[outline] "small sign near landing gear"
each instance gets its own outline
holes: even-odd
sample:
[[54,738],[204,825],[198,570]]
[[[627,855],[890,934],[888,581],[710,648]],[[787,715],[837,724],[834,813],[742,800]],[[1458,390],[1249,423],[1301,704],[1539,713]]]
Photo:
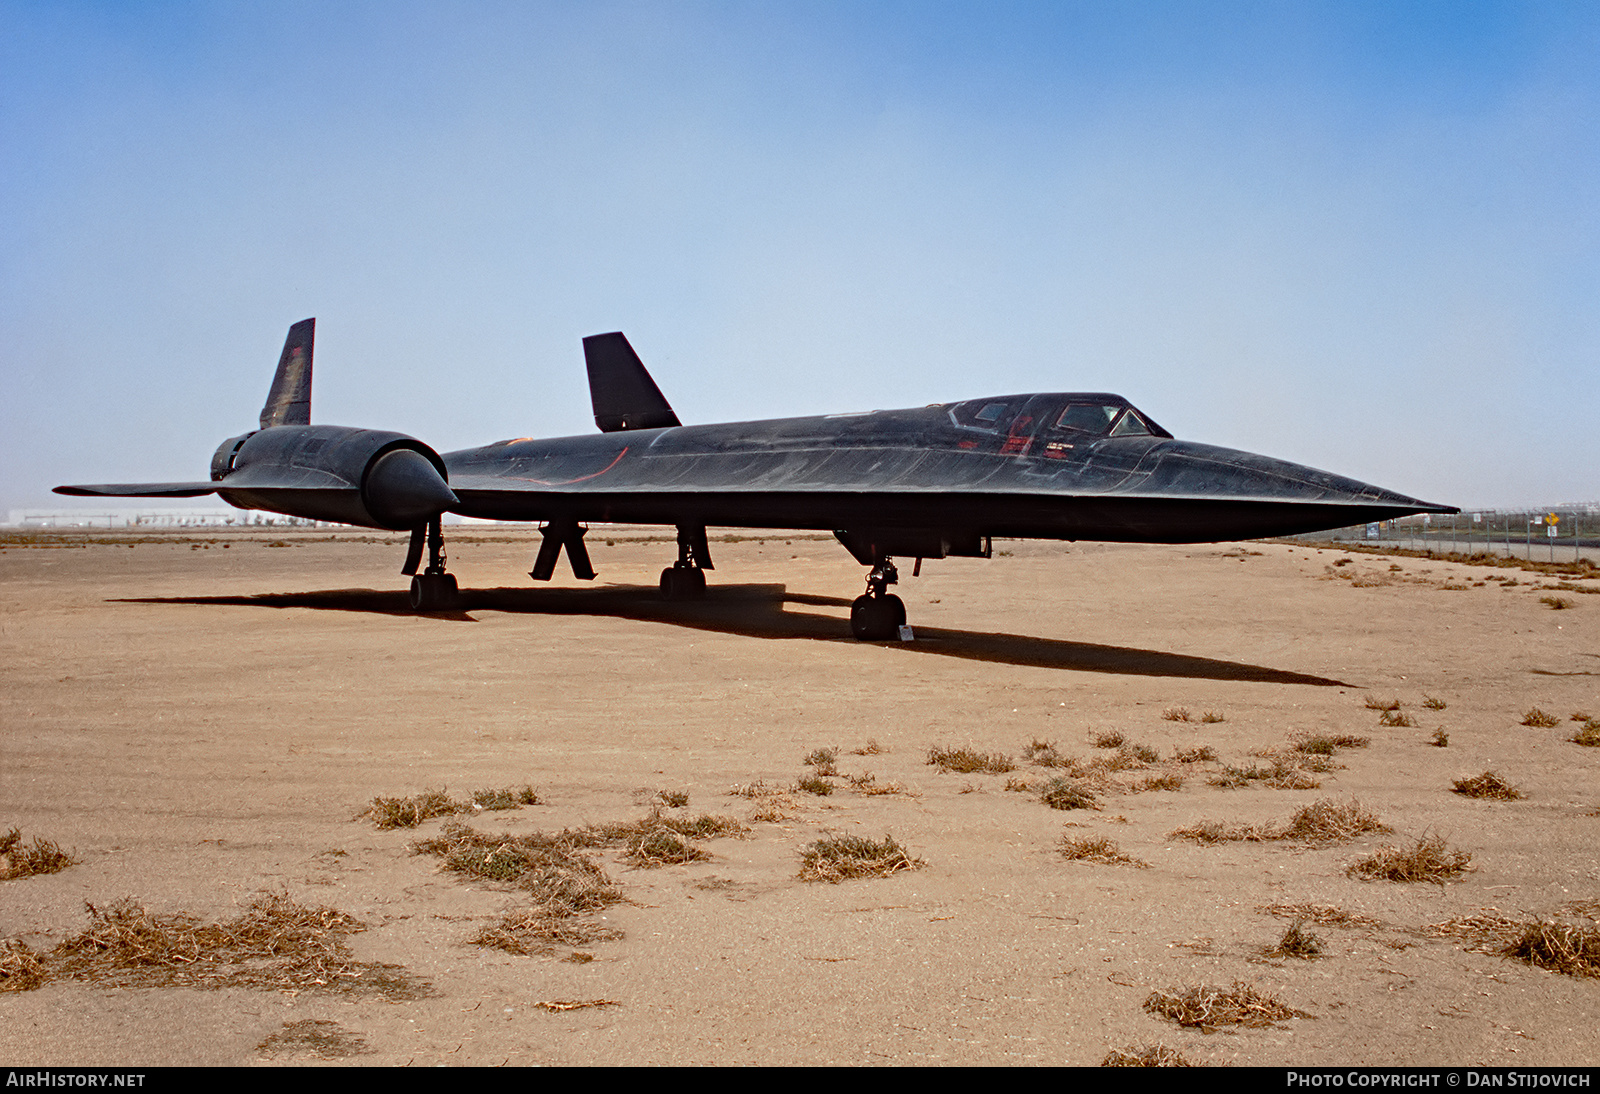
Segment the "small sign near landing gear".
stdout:
[[904,642],[909,642],[914,640],[913,628],[907,624],[901,624],[898,628],[898,640]]

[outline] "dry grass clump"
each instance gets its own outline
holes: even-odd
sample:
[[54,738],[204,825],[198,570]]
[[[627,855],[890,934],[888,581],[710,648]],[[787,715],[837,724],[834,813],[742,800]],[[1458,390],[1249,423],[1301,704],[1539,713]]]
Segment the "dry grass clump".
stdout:
[[50,956],[51,973],[82,979],[115,981],[129,986],[244,987],[292,991],[331,991],[381,994],[394,1001],[426,995],[428,987],[394,966],[355,962],[344,937],[364,929],[363,924],[330,907],[302,907],[282,893],[259,896],[238,918],[208,925],[183,915],[157,916],[129,899],[102,911],[89,903],[90,928],[59,945]]
[[1130,787],[1136,792],[1161,791],[1180,791],[1184,784],[1184,777],[1173,774],[1146,777]]
[[1391,830],[1355,799],[1341,804],[1329,798],[1319,800],[1300,809],[1272,838],[1304,841],[1314,843],[1347,841],[1369,832],[1386,832]]
[[1220,822],[1208,821],[1173,831],[1169,837],[1190,839],[1204,843],[1243,841],[1261,842],[1276,841],[1296,841],[1310,843],[1343,842],[1365,833],[1389,831],[1388,827],[1356,800],[1341,804],[1331,799],[1321,799],[1300,809],[1284,824],[1275,826],[1225,825]]
[[797,805],[786,789],[769,786],[760,780],[753,783],[731,787],[730,795],[751,799],[758,803],[748,818],[754,823],[780,823],[791,818]]
[[1269,768],[1256,765],[1245,767],[1225,766],[1222,772],[1209,778],[1209,784],[1227,789],[1243,788],[1253,781],[1259,781],[1269,788],[1291,790],[1318,789],[1322,783],[1298,767],[1280,760],[1275,760]]
[[1201,715],[1200,722],[1204,724],[1214,724],[1226,722],[1226,716],[1220,712],[1206,711]]
[[1112,749],[1120,748],[1125,743],[1126,739],[1122,733],[1115,731],[1110,731],[1096,735],[1092,742],[1095,748]]
[[1192,719],[1189,709],[1181,707],[1170,707],[1163,711],[1162,717],[1166,720],[1182,722],[1190,722]]
[[836,767],[837,755],[837,749],[831,748],[820,748],[813,751],[804,758],[803,762],[812,767],[818,776],[837,776],[838,772]]
[[1541,728],[1553,728],[1559,724],[1559,719],[1545,712],[1535,706],[1525,714],[1521,724],[1525,726]]
[[920,867],[923,863],[909,855],[892,837],[887,836],[880,842],[856,836],[841,836],[815,841],[801,851],[800,880],[836,883],[848,879],[874,877],[887,877],[899,872]]
[[1217,821],[1202,821],[1192,825],[1169,832],[1169,838],[1183,838],[1206,844],[1238,841],[1257,840],[1261,838],[1260,830],[1251,825],[1230,825]]
[[1379,716],[1379,725],[1390,727],[1414,727],[1415,722],[1409,715],[1398,711],[1386,711]]
[[856,793],[866,796],[875,796],[907,793],[906,788],[897,781],[892,781],[882,784],[877,783],[875,774],[869,772],[863,772],[857,775],[848,776],[847,780]]
[[414,851],[442,858],[446,870],[485,880],[517,885],[532,893],[537,904],[559,915],[573,915],[593,911],[623,900],[623,896],[598,865],[578,851],[585,843],[565,838],[568,833],[553,837],[538,833],[521,836],[483,834],[463,825],[451,824],[440,837],[417,844]]
[[646,868],[697,861],[709,857],[705,851],[685,841],[738,835],[746,831],[744,826],[730,817],[707,814],[692,818],[667,816],[658,809],[652,809],[640,820],[588,826],[582,829],[564,830],[555,840],[556,845],[570,848],[619,847],[626,858],[636,866]]
[[64,851],[54,842],[37,837],[33,839],[31,847],[23,844],[21,830],[13,827],[5,836],[0,836],[0,880],[9,880],[61,871],[78,861],[69,853]]
[[818,796],[830,796],[835,789],[834,785],[821,776],[813,774],[800,778],[796,783],[796,790]]
[[426,820],[441,816],[451,815],[463,811],[463,805],[453,799],[442,789],[407,798],[376,797],[364,815],[370,817],[380,829],[403,827],[414,827]]
[[1026,762],[1035,766],[1050,767],[1067,766],[1074,761],[1059,752],[1054,742],[1034,738],[1024,750],[1023,755]]
[[1385,847],[1347,867],[1348,875],[1369,880],[1381,880],[1397,882],[1432,882],[1441,884],[1466,872],[1470,867],[1471,857],[1469,853],[1448,849],[1443,838],[1435,834],[1426,834],[1418,839],[1417,844],[1408,849]]
[[887,751],[873,738],[869,738],[867,742],[859,748],[853,750],[853,755],[877,755]]
[[684,808],[689,804],[690,796],[687,791],[673,791],[661,790],[656,792],[655,799],[661,805],[668,808]]
[[1550,596],[1541,596],[1540,603],[1544,604],[1553,610],[1566,610],[1574,607],[1575,603],[1567,598]]
[[659,827],[638,834],[636,838],[630,840],[625,855],[634,865],[643,868],[652,868],[698,861],[710,857],[705,851],[666,827]]
[[372,819],[378,828],[415,827],[430,819],[476,810],[505,810],[540,804],[540,800],[531,785],[520,788],[479,789],[473,792],[467,801],[458,801],[441,789],[406,798],[376,797],[369,808],[361,815]]
[[1443,710],[1447,708],[1447,703],[1443,700],[1430,696],[1425,696],[1422,705],[1426,708],[1432,710]]
[[1309,734],[1296,737],[1292,746],[1294,750],[1301,753],[1328,756],[1335,755],[1339,749],[1366,748],[1370,743],[1370,739],[1366,737],[1336,734]]
[[[470,796],[467,806],[485,810],[499,811],[519,808],[523,806],[540,804],[540,800],[531,785],[526,785],[520,788],[509,787],[505,788],[474,790]],[[688,795],[684,795],[685,802]]]
[[1174,755],[1174,761],[1181,763],[1214,762],[1219,758],[1213,746],[1205,745],[1178,750]]
[[1265,952],[1268,957],[1294,957],[1308,960],[1320,956],[1323,951],[1321,940],[1304,928],[1302,920],[1296,920],[1285,932],[1276,945]]
[[1527,926],[1521,936],[1504,950],[1505,955],[1549,970],[1580,977],[1600,977],[1600,928],[1539,921]]
[[1498,800],[1518,800],[1524,796],[1519,790],[1490,771],[1486,771],[1479,776],[1455,780],[1452,787],[1453,792],[1470,798],[1486,798]]
[[1092,862],[1109,865],[1131,865],[1141,868],[1149,868],[1149,864],[1122,852],[1115,842],[1105,837],[1077,837],[1065,836],[1060,851],[1067,860]]
[[38,954],[19,939],[10,938],[0,940],[0,992],[32,990],[43,985],[48,977],[45,967]]
[[588,918],[579,918],[540,906],[507,912],[496,924],[483,928],[468,940],[472,944],[496,949],[522,956],[548,955],[555,949],[581,946],[622,938],[622,932],[599,924]]
[[1310,1016],[1287,1006],[1276,998],[1244,982],[1236,981],[1228,988],[1196,986],[1177,993],[1154,991],[1142,1005],[1147,1012],[1174,1021],[1180,1025],[1208,1032],[1224,1025],[1262,1027],[1293,1018]]
[[1112,1050],[1101,1062],[1101,1067],[1187,1067],[1202,1066],[1189,1061],[1177,1050],[1161,1044],[1150,1045],[1146,1044]]
[[[607,907],[623,901],[623,895],[600,866],[581,852],[586,847],[620,846],[637,866],[659,866],[704,855],[682,841],[683,829],[698,830],[705,821],[664,818],[653,811],[644,821],[564,831],[555,836],[538,833],[522,836],[482,834],[462,824],[450,824],[440,837],[417,844],[415,851],[443,858],[445,869],[479,878],[516,885],[531,895],[533,906],[508,912],[496,925],[482,929],[469,941],[520,955],[548,953],[558,947],[578,946],[621,936],[616,932],[595,922],[593,917]],[[711,823],[737,826],[737,822],[713,818]]]
[[1401,704],[1398,699],[1379,699],[1375,697],[1369,697],[1365,703],[1366,709],[1383,712],[1392,712],[1400,709]]
[[1588,747],[1600,747],[1600,719],[1588,718],[1585,722],[1569,739],[1573,743]]
[[1096,794],[1081,780],[1063,776],[1058,776],[1049,780],[1040,788],[1040,800],[1052,808],[1060,810],[1083,809],[1096,809]]
[[981,753],[970,747],[950,748],[936,746],[929,749],[927,763],[939,767],[941,771],[965,774],[979,773],[1002,774],[1015,770],[1016,765],[1010,757],[998,753],[990,754]]
[[1449,735],[1442,726],[1437,728],[1428,743],[1436,747],[1448,747]]
[[1143,769],[1159,761],[1159,752],[1150,746],[1134,743],[1125,744],[1109,754],[1087,762],[1068,761],[1060,765],[1074,775],[1085,776],[1119,771]]

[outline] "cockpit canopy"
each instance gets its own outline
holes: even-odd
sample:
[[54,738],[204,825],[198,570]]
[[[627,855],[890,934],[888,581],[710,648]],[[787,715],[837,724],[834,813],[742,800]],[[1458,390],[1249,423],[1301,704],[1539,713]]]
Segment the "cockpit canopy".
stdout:
[[1120,396],[1104,393],[1077,393],[1006,396],[971,400],[951,406],[949,413],[952,421],[959,429],[1013,435],[1024,433],[1040,437],[1058,437],[1064,440],[1087,442],[1097,438],[1149,436],[1172,438],[1170,434]]

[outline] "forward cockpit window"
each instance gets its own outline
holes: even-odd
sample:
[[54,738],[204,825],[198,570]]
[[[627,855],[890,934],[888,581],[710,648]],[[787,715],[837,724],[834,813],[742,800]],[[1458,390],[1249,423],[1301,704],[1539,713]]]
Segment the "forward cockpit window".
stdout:
[[1096,403],[1069,403],[1054,423],[1056,429],[1101,436],[1109,435],[1115,437],[1149,435],[1151,430],[1138,413],[1130,407]]
[[952,422],[959,428],[1015,437],[1053,435],[1056,441],[1067,446],[1105,437],[1167,436],[1124,401],[1108,402],[1105,396],[1082,395],[1074,396],[1040,394],[1009,398],[973,400],[951,406],[949,412]]

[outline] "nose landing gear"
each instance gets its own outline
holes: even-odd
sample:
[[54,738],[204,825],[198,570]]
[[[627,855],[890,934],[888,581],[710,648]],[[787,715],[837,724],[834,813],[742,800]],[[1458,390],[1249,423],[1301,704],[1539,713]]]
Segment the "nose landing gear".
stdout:
[[862,641],[882,641],[894,638],[907,618],[904,602],[898,596],[887,592],[887,586],[898,583],[898,571],[890,558],[882,557],[875,561],[873,569],[867,578],[867,592],[853,601],[851,608],[851,625],[853,636]]
[[711,561],[705,527],[701,525],[679,525],[677,529],[678,559],[672,566],[663,570],[660,579],[660,588],[663,599],[670,601],[698,600],[704,598],[706,586],[704,570],[715,569]]

